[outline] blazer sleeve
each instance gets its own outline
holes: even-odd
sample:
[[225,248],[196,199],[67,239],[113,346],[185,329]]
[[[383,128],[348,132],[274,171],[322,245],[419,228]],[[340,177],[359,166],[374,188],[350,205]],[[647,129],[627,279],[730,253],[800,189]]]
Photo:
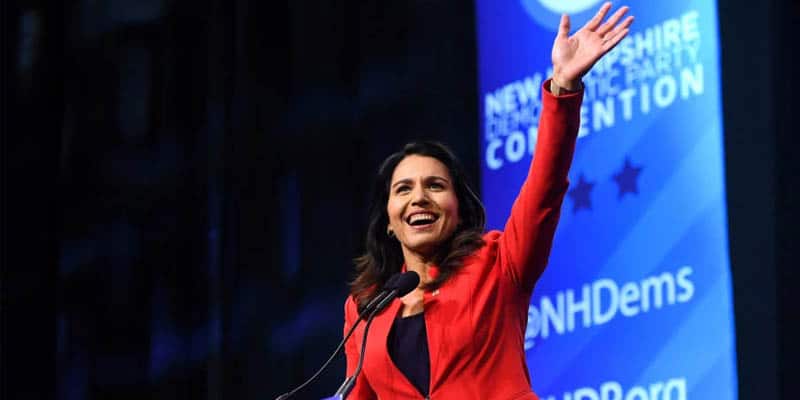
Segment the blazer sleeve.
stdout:
[[[350,376],[354,373],[357,366],[360,353],[357,344],[357,339],[361,337],[356,333],[360,330],[358,328],[345,344],[346,364],[346,377]],[[346,400],[376,400],[377,396],[371,387],[362,368],[362,370],[353,389]],[[352,296],[348,296],[344,308],[345,319],[344,324],[343,335],[346,335],[349,330],[358,317],[357,306]]]
[[572,161],[577,135],[580,125],[580,108],[584,91],[557,96],[549,92],[549,78],[542,86],[542,107],[534,156],[526,179],[513,205],[511,213],[499,241],[499,249],[500,263],[512,280],[529,295],[547,264],[554,234],[559,219],[561,205],[569,184],[567,175]]

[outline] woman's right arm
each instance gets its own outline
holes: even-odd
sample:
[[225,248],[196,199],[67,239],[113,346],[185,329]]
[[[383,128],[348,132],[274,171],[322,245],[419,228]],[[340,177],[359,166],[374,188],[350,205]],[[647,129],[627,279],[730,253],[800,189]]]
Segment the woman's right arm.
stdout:
[[[362,337],[358,333],[363,332],[363,326],[362,329],[357,329],[345,344],[345,351],[347,363],[346,372],[346,376],[349,377],[354,373],[357,366],[360,353],[356,342]],[[369,384],[362,368],[362,370],[353,389],[347,398],[349,400],[376,400],[377,396]],[[358,317],[358,313],[356,304],[352,296],[348,296],[344,307],[345,319],[343,335],[346,335]]]
[[611,3],[605,3],[594,17],[573,35],[569,35],[570,21],[567,15],[562,16],[561,24],[552,49],[553,75],[542,87],[542,107],[535,153],[528,175],[513,206],[500,241],[500,257],[511,279],[529,295],[547,263],[564,196],[568,188],[567,176],[573,156],[580,122],[580,109],[582,98],[581,79],[599,59],[618,44],[628,33],[634,17],[623,18],[629,7],[622,7],[605,22],[601,23],[611,8]]

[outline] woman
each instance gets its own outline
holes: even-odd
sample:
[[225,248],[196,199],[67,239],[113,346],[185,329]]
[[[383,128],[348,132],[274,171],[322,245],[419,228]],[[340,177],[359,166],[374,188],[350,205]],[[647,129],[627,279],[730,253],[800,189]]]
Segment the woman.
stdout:
[[[421,278],[421,286],[401,299],[396,299],[371,323],[363,369],[349,399],[538,399],[531,389],[523,348],[528,305],[535,284],[546,265],[563,198],[568,187],[567,176],[577,135],[582,94],[581,79],[594,63],[626,36],[633,17],[622,19],[628,8],[622,7],[601,25],[611,6],[606,2],[591,21],[570,37],[568,16],[563,16],[552,51],[553,77],[543,84],[543,105],[534,160],[503,232],[494,231],[483,234],[485,216],[481,203],[467,185],[456,158],[443,146],[431,142],[413,143],[386,159],[379,171],[370,215],[365,254],[356,260],[357,275],[345,305],[345,333],[355,321],[361,308],[367,304],[391,275],[403,271],[416,271]],[[355,371],[361,344],[360,340],[349,340],[346,347],[348,377]],[[363,324],[354,332],[357,338],[363,334]]]

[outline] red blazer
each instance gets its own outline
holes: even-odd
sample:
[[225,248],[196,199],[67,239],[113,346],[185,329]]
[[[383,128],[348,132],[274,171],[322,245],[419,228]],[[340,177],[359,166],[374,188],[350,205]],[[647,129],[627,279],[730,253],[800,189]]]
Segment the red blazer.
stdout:
[[[549,81],[543,85],[543,105],[535,154],[528,176],[514,204],[504,232],[492,231],[483,235],[486,245],[464,260],[464,266],[437,290],[424,293],[424,316],[428,338],[430,361],[430,399],[455,400],[481,399],[502,400],[522,399],[533,400],[539,399],[532,390],[523,347],[528,307],[534,285],[546,266],[563,199],[568,187],[567,175],[573,155],[579,124],[582,92],[557,97],[549,93]],[[391,360],[386,347],[389,331],[403,302],[396,298],[382,313],[376,316],[369,330],[363,369],[348,399],[420,399],[424,398]],[[364,326],[362,322],[346,345],[347,377],[354,372],[359,356]],[[358,317],[357,305],[350,295],[345,303],[345,333]],[[432,266],[431,273],[435,276],[437,269]]]

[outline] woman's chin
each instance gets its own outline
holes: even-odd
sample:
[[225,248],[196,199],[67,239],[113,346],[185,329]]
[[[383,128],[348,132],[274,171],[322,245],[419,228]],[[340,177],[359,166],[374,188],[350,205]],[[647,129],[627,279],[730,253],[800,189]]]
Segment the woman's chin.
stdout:
[[439,252],[443,243],[447,241],[448,236],[446,231],[438,227],[434,227],[434,229],[418,231],[405,232],[403,243],[404,249],[422,258],[427,260]]
[[412,241],[405,243],[403,247],[409,252],[424,259],[428,259],[435,254],[439,247],[440,241],[428,239],[429,240],[420,240]]

